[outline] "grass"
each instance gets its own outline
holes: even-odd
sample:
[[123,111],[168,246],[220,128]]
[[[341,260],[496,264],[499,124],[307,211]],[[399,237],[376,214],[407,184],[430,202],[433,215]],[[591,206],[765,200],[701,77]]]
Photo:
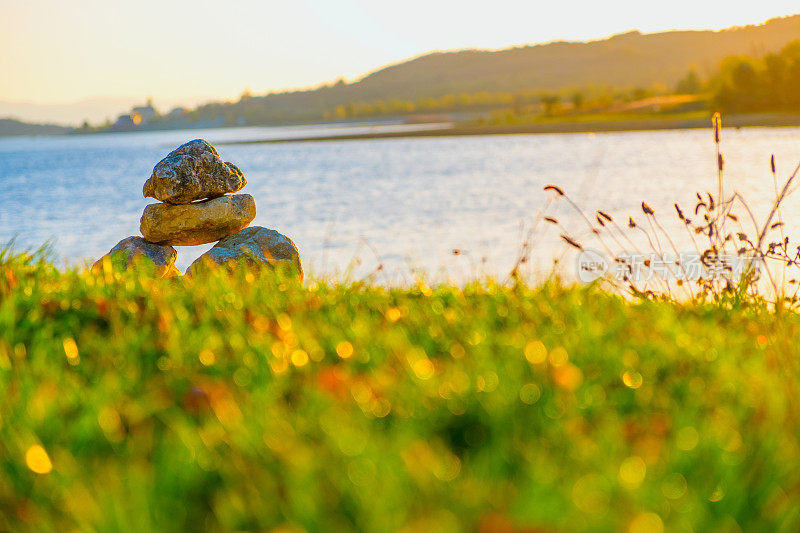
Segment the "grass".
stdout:
[[627,299],[589,287],[566,287],[554,280],[538,287],[478,283],[465,286],[386,288],[356,284],[295,283],[242,271],[199,279],[159,280],[140,272],[57,270],[45,258],[5,253],[0,261],[0,530],[31,531],[635,531],[797,531],[800,527],[800,417],[797,404],[800,315],[753,302],[746,305],[687,303]]
[[[785,231],[782,210],[788,199],[798,188],[795,182],[800,174],[800,162],[788,177],[779,179],[774,153],[769,159],[774,196],[766,219],[757,220],[747,200],[725,177],[725,159],[721,146],[723,117],[717,112],[712,116],[717,172],[717,193],[696,191],[696,202],[693,209],[685,209],[675,202],[672,214],[684,229],[666,230],[663,213],[657,215],[645,200],[641,202],[641,213],[618,220],[602,209],[587,211],[570,198],[563,188],[550,184],[542,188],[551,195],[527,232],[511,276],[517,277],[522,266],[530,259],[540,224],[545,222],[559,228],[561,238],[567,245],[582,252],[587,250],[555,216],[545,216],[554,200],[565,203],[585,224],[585,235],[590,243],[600,246],[606,255],[581,265],[582,272],[592,272],[610,290],[640,297],[700,303],[714,302],[737,306],[755,301],[800,310],[800,284],[797,279],[800,266],[800,248]],[[687,243],[695,251],[682,253],[678,247],[680,242]],[[635,244],[633,237],[639,237],[640,245]]]

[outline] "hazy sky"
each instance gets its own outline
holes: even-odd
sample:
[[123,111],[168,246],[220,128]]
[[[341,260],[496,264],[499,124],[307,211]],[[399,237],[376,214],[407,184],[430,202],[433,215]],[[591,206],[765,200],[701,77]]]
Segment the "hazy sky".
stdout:
[[436,49],[495,48],[560,39],[595,39],[634,28],[647,32],[678,28],[716,28],[754,23],[800,11],[797,0],[763,0],[756,2],[677,0],[659,3],[628,0],[538,2],[534,0],[450,1],[424,0],[232,0],[227,2],[204,0],[0,0],[0,100],[59,102],[99,96],[151,96],[168,99],[199,97],[235,98],[247,87],[257,94],[276,89],[311,86],[343,76],[352,80],[376,68]]

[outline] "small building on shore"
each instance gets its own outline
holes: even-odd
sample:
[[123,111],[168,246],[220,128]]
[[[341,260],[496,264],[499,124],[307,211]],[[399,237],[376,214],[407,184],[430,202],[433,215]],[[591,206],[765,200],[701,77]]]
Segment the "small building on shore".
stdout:
[[148,99],[146,105],[133,107],[129,113],[119,115],[115,123],[109,128],[113,131],[129,131],[145,125],[158,115],[153,105],[151,100]]
[[109,128],[112,131],[129,131],[133,130],[136,125],[131,115],[129,114],[121,114],[117,119]]

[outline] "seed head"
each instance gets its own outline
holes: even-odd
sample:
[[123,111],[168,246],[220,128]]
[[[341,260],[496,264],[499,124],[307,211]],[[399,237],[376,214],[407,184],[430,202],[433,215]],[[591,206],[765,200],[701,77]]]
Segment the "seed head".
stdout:
[[718,144],[720,143],[721,123],[721,114],[717,112],[713,114],[712,120],[714,131],[714,135],[715,143]]
[[582,250],[583,250],[582,246],[574,240],[565,234],[561,234],[561,238],[571,246],[577,249]]

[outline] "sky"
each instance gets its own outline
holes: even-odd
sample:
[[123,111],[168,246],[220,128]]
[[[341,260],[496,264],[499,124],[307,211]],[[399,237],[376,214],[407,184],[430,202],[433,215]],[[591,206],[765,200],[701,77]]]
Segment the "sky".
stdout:
[[800,11],[797,0],[762,0],[758,2],[731,2],[684,0],[658,3],[629,0],[538,2],[534,0],[450,1],[424,0],[231,0],[227,1],[193,0],[0,0],[0,100],[45,104],[101,97],[148,96],[169,101],[236,98],[247,88],[256,95],[279,89],[310,87],[342,77],[352,81],[383,66],[435,50],[470,48],[498,48],[557,40],[589,40],[634,29],[646,32],[674,29],[714,29],[759,22]]

